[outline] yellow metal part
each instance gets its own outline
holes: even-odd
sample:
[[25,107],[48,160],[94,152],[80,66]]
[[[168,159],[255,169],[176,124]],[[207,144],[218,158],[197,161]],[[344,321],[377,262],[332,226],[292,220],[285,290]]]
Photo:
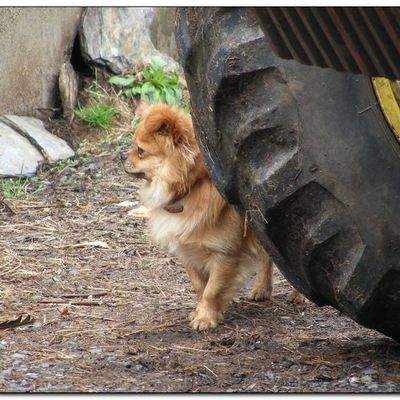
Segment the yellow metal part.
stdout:
[[391,81],[386,78],[382,78],[372,78],[372,82],[381,108],[384,114],[387,121],[391,127],[397,139],[400,141],[400,81]]

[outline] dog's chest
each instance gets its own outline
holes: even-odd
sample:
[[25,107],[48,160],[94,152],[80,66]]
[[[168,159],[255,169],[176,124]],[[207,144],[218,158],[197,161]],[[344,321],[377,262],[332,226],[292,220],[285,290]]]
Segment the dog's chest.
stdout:
[[169,248],[170,250],[174,250],[178,244],[187,240],[193,233],[196,227],[196,226],[191,219],[187,218],[184,212],[180,213],[171,213],[161,209],[156,209],[151,211],[150,216],[150,223],[151,235],[154,241],[156,241],[161,246]]

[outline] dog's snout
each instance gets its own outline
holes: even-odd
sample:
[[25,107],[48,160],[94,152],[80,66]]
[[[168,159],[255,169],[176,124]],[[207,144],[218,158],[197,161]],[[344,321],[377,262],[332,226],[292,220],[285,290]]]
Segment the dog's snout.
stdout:
[[122,151],[120,151],[119,156],[120,160],[122,161],[126,161],[128,157],[128,154],[126,152]]

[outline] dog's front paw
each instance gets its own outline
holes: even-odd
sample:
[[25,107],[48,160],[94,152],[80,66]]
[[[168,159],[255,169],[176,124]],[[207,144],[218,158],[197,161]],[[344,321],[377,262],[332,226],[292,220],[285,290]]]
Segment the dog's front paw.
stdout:
[[216,328],[218,324],[217,320],[204,317],[200,318],[196,317],[191,321],[190,326],[195,330],[203,331],[204,330]]
[[205,312],[197,309],[189,314],[190,325],[193,329],[201,331],[209,329],[212,329],[217,327],[219,321],[222,317],[221,313],[211,312]]
[[272,291],[271,289],[267,288],[262,288],[254,287],[249,294],[248,297],[249,300],[260,301],[269,300],[271,299]]
[[192,321],[196,318],[197,314],[197,309],[191,312],[190,313],[188,317],[189,321]]

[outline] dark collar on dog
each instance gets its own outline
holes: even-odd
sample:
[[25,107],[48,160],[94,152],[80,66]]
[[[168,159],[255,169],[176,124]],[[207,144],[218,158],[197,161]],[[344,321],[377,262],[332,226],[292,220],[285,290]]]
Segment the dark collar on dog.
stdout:
[[187,193],[183,193],[185,194],[177,194],[167,205],[163,207],[164,210],[170,213],[179,213],[183,212],[184,208],[184,206],[182,205],[178,205],[174,204],[176,203],[185,197]]
[[184,208],[183,205],[168,205],[162,208],[164,209],[164,210],[170,213],[180,213],[182,212]]

